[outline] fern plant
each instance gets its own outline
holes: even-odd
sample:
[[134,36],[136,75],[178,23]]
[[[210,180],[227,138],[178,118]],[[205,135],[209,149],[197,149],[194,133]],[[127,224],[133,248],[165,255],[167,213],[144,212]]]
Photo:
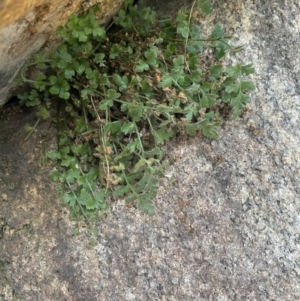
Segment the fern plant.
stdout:
[[[192,10],[198,6],[206,14],[211,12],[210,3],[206,0],[195,1],[191,11],[180,10],[175,19],[166,19],[158,20],[154,11],[149,8],[137,9],[132,0],[128,0],[114,19],[109,29],[100,26],[96,16],[99,7],[94,6],[84,15],[73,14],[67,24],[58,28],[58,34],[63,41],[51,54],[38,53],[26,67],[33,66],[39,71],[35,78],[25,78],[26,70],[22,74],[23,80],[31,85],[31,90],[19,96],[21,103],[28,106],[38,106],[38,119],[51,118],[57,124],[58,134],[58,148],[47,156],[56,163],[56,169],[52,175],[53,179],[62,183],[64,187],[63,202],[69,205],[72,217],[94,218],[107,210],[110,202],[117,198],[125,198],[126,202],[136,204],[137,208],[149,214],[154,214],[155,208],[153,200],[157,192],[159,178],[163,173],[163,144],[176,135],[183,134],[194,136],[200,132],[206,137],[216,139],[219,134],[218,129],[229,109],[233,118],[238,117],[250,100],[248,92],[254,89],[253,83],[242,78],[254,72],[252,65],[244,65],[226,66],[222,60],[228,52],[238,52],[242,48],[229,45],[229,38],[218,24],[208,39],[201,38],[199,26],[194,24],[192,18]],[[57,111],[54,115],[50,109],[52,102],[57,104]],[[212,48],[211,55],[203,52]]]

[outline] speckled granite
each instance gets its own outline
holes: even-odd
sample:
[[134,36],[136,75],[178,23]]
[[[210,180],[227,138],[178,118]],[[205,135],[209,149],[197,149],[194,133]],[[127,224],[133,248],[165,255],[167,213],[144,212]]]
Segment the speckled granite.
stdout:
[[172,163],[167,172],[172,179],[162,179],[159,195],[156,200],[157,214],[153,217],[146,216],[132,208],[127,208],[122,201],[115,203],[109,216],[96,227],[96,241],[90,241],[91,236],[81,226],[78,235],[72,235],[72,224],[57,200],[51,200],[44,194],[45,205],[32,220],[16,230],[8,212],[0,218],[4,225],[0,242],[0,273],[5,273],[5,280],[0,291],[0,300],[44,301],[69,300],[145,301],[149,300],[220,301],[259,301],[270,300],[295,301],[300,300],[300,85],[300,9],[298,0],[285,1],[277,0],[237,0],[233,1],[219,1],[214,15],[204,24],[205,28],[210,28],[215,20],[224,25],[239,43],[245,44],[245,51],[237,56],[244,63],[254,62],[256,73],[252,78],[258,88],[253,94],[252,110],[241,119],[227,123],[223,128],[221,137],[218,141],[197,140],[168,145],[169,159]]

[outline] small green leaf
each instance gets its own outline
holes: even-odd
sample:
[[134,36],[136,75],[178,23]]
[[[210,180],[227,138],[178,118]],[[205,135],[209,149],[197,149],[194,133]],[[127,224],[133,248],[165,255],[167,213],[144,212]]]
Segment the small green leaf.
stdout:
[[65,78],[67,79],[71,79],[74,75],[75,77],[75,70],[71,69],[66,69],[64,72]]
[[172,77],[168,76],[170,75],[164,74],[166,75],[163,75],[160,84],[159,82],[157,86],[160,88],[171,87],[173,83]]
[[214,119],[215,115],[214,112],[210,112],[206,114],[203,120],[198,124],[200,130],[201,128],[203,135],[209,138],[216,139],[219,137],[218,127],[219,127],[221,123],[219,122],[215,122]]
[[[44,67],[45,55],[45,51],[43,50],[39,51],[34,57],[35,61],[37,64],[39,68]],[[42,64],[43,65],[38,65],[38,64]]]
[[145,115],[143,114],[144,110],[144,109],[142,105],[132,104],[134,103],[128,103],[128,113],[132,120],[137,122],[141,120],[141,118]]
[[137,139],[135,139],[132,141],[128,144],[127,143],[126,149],[130,152],[128,153],[132,153],[137,149],[139,149],[139,140]]
[[72,153],[76,156],[79,156],[84,150],[83,146],[85,145],[82,144],[78,144],[80,145],[72,145],[71,148]]
[[189,40],[187,46],[187,53],[189,54],[194,53],[198,53],[203,51],[204,43],[203,41],[197,40]]
[[162,159],[163,155],[163,152],[161,148],[157,147],[154,148],[153,148],[150,150],[145,152],[145,157],[152,158],[157,157],[155,158]]
[[206,127],[204,128],[203,129],[203,135],[206,137],[213,139],[218,139],[219,135],[219,133],[216,127]]
[[184,63],[184,56],[182,55],[178,55],[177,57],[173,59],[173,65],[175,69],[177,69],[183,65]]
[[25,106],[36,106],[40,104],[41,102],[39,98],[39,96],[38,92],[34,89],[32,90],[31,91],[25,104],[27,105]]
[[190,136],[196,136],[199,129],[197,125],[198,124],[193,124],[187,123],[185,126],[185,130],[186,134],[188,134]]
[[209,108],[210,106],[209,99],[207,95],[208,94],[203,94],[200,100],[201,109],[202,108]]
[[102,100],[99,104],[99,108],[100,110],[104,110],[104,111],[113,106],[114,102],[112,99],[106,99]]
[[220,38],[224,36],[224,31],[220,25],[219,24],[215,25],[215,26],[212,33],[212,39],[213,37],[215,39]]
[[78,133],[84,133],[82,132],[86,131],[87,127],[87,125],[84,119],[80,118],[76,120],[75,132],[76,131]]
[[75,158],[70,156],[66,156],[66,158],[65,156],[61,163],[62,166],[69,167],[75,167],[76,161],[76,159]]
[[61,155],[60,152],[56,151],[52,151],[48,153],[48,158],[51,158],[49,159],[54,160],[61,159]]
[[186,115],[185,118],[185,119],[187,122],[191,122],[193,118],[194,114],[193,110],[189,110]]
[[99,37],[103,39],[105,37],[106,33],[105,29],[101,27],[97,28],[93,28],[92,31],[92,35],[95,37]]
[[126,185],[127,186],[120,185],[116,187],[113,193],[114,196],[117,197],[122,197],[127,194],[131,191],[130,186]]
[[93,210],[98,209],[98,203],[95,198],[89,197],[91,198],[88,198],[85,204],[86,208],[89,210]]
[[137,205],[137,208],[142,211],[150,215],[154,215],[155,213],[155,207],[152,201],[150,200],[140,200]]
[[21,105],[25,105],[25,104],[27,100],[29,95],[28,92],[23,92],[25,93],[19,94],[16,96],[19,98],[20,102]]
[[94,93],[94,89],[87,88],[80,91],[82,92],[80,94],[82,98],[86,100],[87,99],[89,99],[89,96],[93,94]]
[[117,44],[113,44],[110,49],[109,57],[110,59],[114,59],[120,55],[120,45]]
[[128,80],[127,76],[125,76],[121,77],[121,76],[115,73],[112,77],[114,82],[115,82],[115,84],[119,87],[119,91],[121,92],[127,89],[128,85]]
[[47,79],[45,75],[43,74],[39,74],[35,80],[34,84],[33,82],[34,87],[40,91],[44,91],[46,88],[47,84],[46,79]]
[[52,172],[51,176],[53,181],[62,181],[63,179],[62,175],[61,174],[58,170],[56,170]]
[[238,117],[241,113],[244,108],[245,108],[246,104],[250,101],[250,97],[247,95],[241,92],[235,97],[231,98],[230,104],[232,107],[233,111],[232,118],[234,119]]
[[91,198],[92,198],[90,194],[84,189],[81,189],[80,193],[78,197],[78,200],[81,205],[86,205],[89,201],[90,203]]
[[65,176],[67,181],[69,181],[67,182],[71,184],[80,176],[80,172],[77,168],[73,168],[68,170]]
[[118,15],[114,17],[114,23],[123,27],[124,28],[132,28],[133,24],[132,16],[128,14],[127,15],[123,9],[119,11]]
[[198,68],[200,62],[198,56],[196,54],[192,53],[189,56],[187,63],[188,63],[189,67],[189,68],[193,69]]
[[147,70],[149,70],[149,65],[143,60],[138,60],[138,63],[135,68],[135,71],[139,73],[139,72],[143,72]]
[[247,75],[252,74],[256,71],[255,70],[252,64],[248,64],[250,65],[245,65],[241,67],[241,73]]
[[192,41],[194,39],[197,40],[200,38],[200,33],[199,26],[195,25],[191,25],[190,29],[190,33],[189,34]]
[[80,45],[80,48],[79,46],[78,51],[80,51],[83,53],[81,54],[90,55],[93,51],[93,45],[92,43],[87,41],[87,42],[84,43]]
[[94,60],[100,67],[104,66],[104,62],[105,54],[103,53],[97,53],[96,55],[95,53]]
[[107,122],[105,126],[104,127],[103,133],[104,132],[106,134],[110,133],[110,132],[114,134],[115,133],[120,132],[121,128],[121,122],[119,121],[114,121],[112,122]]
[[227,49],[228,49],[228,46],[227,45],[223,43],[218,41],[219,42],[215,42],[215,47],[214,56],[219,60],[220,60],[225,57]]
[[145,78],[144,78],[141,83],[141,91],[146,94],[148,94],[152,92],[153,90],[153,89],[149,83],[149,81]]
[[49,79],[50,84],[52,85],[49,90],[51,94],[57,95],[61,98],[64,99],[68,99],[70,95],[69,91],[70,87],[68,83],[62,76],[58,75],[59,76],[50,76]]
[[78,39],[79,42],[86,42],[88,38],[88,36],[84,31],[75,29],[72,32],[72,36],[77,39]]
[[90,210],[96,209],[101,208],[99,209],[105,210],[107,207],[108,206],[106,200],[105,202],[106,194],[106,193],[104,189],[103,189],[99,191],[94,193],[93,197],[89,198],[86,204],[86,208]]
[[118,99],[121,95],[121,94],[112,89],[108,89],[108,90],[106,95],[108,99],[113,99],[111,100]]
[[155,46],[151,47],[148,51],[144,52],[146,53],[144,54],[147,60],[147,63],[152,66],[157,67],[158,65],[157,60],[157,56],[158,48]]
[[149,7],[143,9],[142,14],[143,19],[147,22],[154,23],[156,19],[156,12],[154,11]]
[[210,66],[209,72],[210,70],[210,76],[216,80],[218,80],[219,79],[221,75],[223,70],[223,66],[221,65],[215,65],[211,67]]
[[202,71],[199,67],[198,69],[196,69],[191,72],[190,79],[195,83],[200,83],[202,79]]
[[94,181],[97,177],[98,178],[99,173],[98,168],[94,167],[92,167],[89,171],[87,175],[86,173],[86,180],[88,180],[90,182]]
[[238,92],[240,88],[240,84],[234,84],[226,86],[225,91],[228,93],[236,93]]
[[235,78],[239,76],[241,74],[242,68],[240,64],[236,64],[235,66],[226,68],[225,72],[227,73],[229,77],[231,77]]
[[247,81],[241,81],[240,86],[242,91],[251,91],[255,90],[255,84],[254,86],[253,82]]
[[75,202],[76,204],[76,199],[73,193],[65,193],[63,196],[62,201],[64,204],[68,204],[70,206],[74,206]]
[[171,42],[167,45],[164,55],[166,58],[166,59],[170,58],[173,54],[177,52],[177,49],[174,43],[172,42]]
[[189,31],[188,16],[183,10],[179,10],[178,14],[177,12],[177,17],[176,19],[177,23],[177,27],[176,29],[177,33],[181,35],[183,38],[187,38],[188,36]]
[[89,68],[85,69],[86,78],[91,80],[92,79],[98,79],[99,74],[98,70],[92,69],[93,68]]
[[130,195],[125,198],[125,202],[127,203],[130,203],[136,200],[137,199],[137,195],[133,194]]
[[124,123],[121,128],[121,131],[127,135],[127,134],[132,133],[135,131],[135,123],[131,122],[124,122]]
[[139,172],[141,167],[145,166],[147,164],[147,160],[145,160],[142,156],[139,161],[135,164],[132,170],[133,173]]
[[98,79],[99,82],[103,87],[104,85],[109,87],[110,85],[110,84],[107,74],[101,74]]
[[173,130],[169,130],[165,128],[162,128],[156,131],[153,129],[151,129],[151,133],[153,136],[157,145],[162,144],[166,141],[167,141],[175,134]]
[[211,13],[212,12],[212,8],[211,1],[209,0],[198,0],[197,2],[198,6],[202,11],[204,15],[207,15]]

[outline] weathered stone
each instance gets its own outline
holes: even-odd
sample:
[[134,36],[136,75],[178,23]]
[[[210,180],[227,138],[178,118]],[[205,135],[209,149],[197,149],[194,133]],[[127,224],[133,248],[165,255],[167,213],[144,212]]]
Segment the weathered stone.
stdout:
[[12,88],[12,82],[15,77],[24,63],[28,58],[42,47],[49,49],[55,44],[56,35],[55,34],[58,26],[65,23],[73,12],[78,11],[83,11],[93,4],[98,3],[101,8],[99,15],[100,22],[104,24],[117,12],[124,0],[92,0],[88,1],[78,0],[55,0],[51,1],[43,0],[33,0],[21,1],[5,0],[0,5],[0,66],[0,107],[4,104],[14,92]]

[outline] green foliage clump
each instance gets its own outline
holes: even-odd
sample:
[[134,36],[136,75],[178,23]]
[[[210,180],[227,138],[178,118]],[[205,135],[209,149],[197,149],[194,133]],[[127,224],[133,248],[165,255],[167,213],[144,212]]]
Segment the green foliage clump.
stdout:
[[[67,24],[58,28],[58,33],[63,42],[47,56],[39,52],[30,66],[36,65],[38,71],[34,79],[22,78],[32,86],[32,90],[19,96],[21,103],[30,106],[38,106],[39,119],[52,118],[58,128],[58,149],[49,153],[48,157],[57,163],[57,168],[53,173],[52,178],[63,183],[65,188],[62,201],[70,206],[72,216],[76,217],[93,218],[107,209],[110,201],[116,198],[125,198],[126,202],[134,202],[139,209],[149,214],[154,214],[154,205],[152,201],[156,195],[158,179],[163,173],[163,144],[174,136],[184,133],[190,137],[201,133],[206,137],[217,139],[218,129],[230,111],[234,119],[239,116],[249,101],[248,91],[254,90],[253,82],[243,80],[243,76],[255,72],[251,65],[238,65],[226,67],[222,60],[228,51],[237,52],[242,48],[229,46],[229,38],[218,24],[208,39],[201,38],[199,27],[193,23],[192,14],[196,6],[196,1],[191,11],[180,10],[175,19],[157,19],[154,11],[149,8],[139,9],[129,0],[115,18],[109,29],[101,26],[95,16],[99,8],[95,6],[91,7],[87,13],[82,15],[73,14]],[[208,0],[198,0],[198,7],[206,14],[212,11]],[[57,113],[51,117],[50,106],[53,101],[57,103]]]

